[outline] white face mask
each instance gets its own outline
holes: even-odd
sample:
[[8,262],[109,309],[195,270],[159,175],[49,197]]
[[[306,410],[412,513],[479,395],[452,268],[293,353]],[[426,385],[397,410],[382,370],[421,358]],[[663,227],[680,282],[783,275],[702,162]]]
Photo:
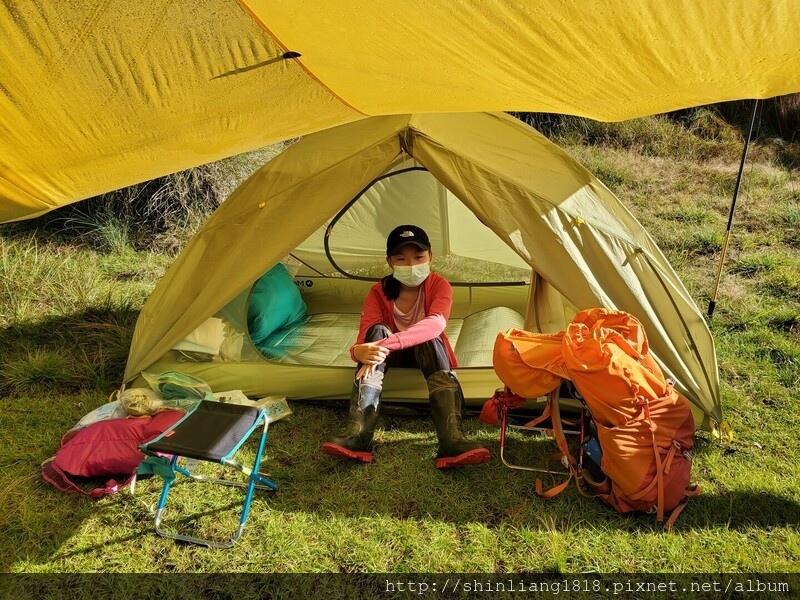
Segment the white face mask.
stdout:
[[408,266],[397,266],[393,267],[393,276],[404,285],[411,287],[417,287],[423,283],[430,273],[430,262]]

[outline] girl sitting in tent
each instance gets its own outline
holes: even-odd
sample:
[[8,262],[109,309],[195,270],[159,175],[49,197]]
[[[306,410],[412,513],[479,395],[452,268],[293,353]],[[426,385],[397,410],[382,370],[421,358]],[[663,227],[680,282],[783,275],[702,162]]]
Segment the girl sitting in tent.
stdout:
[[460,384],[451,369],[458,365],[452,348],[444,333],[452,303],[452,288],[444,277],[430,271],[431,254],[429,238],[424,230],[414,225],[402,225],[391,231],[387,239],[387,262],[394,274],[385,277],[371,288],[364,302],[357,341],[350,349],[351,356],[358,365],[350,400],[349,421],[344,431],[322,445],[323,453],[369,463],[372,459],[372,438],[380,410],[380,399],[384,376],[389,367],[415,367],[421,369],[427,381],[432,417],[439,443],[436,465],[440,469],[483,463],[490,459],[489,450],[465,438],[462,428],[464,400]]

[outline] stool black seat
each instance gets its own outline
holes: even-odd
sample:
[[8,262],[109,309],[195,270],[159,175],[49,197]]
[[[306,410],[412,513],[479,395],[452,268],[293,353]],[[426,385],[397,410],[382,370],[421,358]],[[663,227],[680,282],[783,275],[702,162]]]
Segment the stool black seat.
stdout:
[[[216,547],[230,547],[241,537],[249,512],[253,494],[256,488],[276,491],[277,485],[259,473],[260,466],[267,437],[268,421],[267,410],[251,406],[202,400],[189,410],[185,416],[156,438],[139,447],[149,457],[158,457],[169,464],[169,476],[165,478],[155,517],[155,529],[158,534],[168,538]],[[161,526],[168,495],[175,478],[175,472],[195,480],[247,488],[238,529],[230,540],[219,541],[166,531]],[[177,463],[181,457],[216,463],[236,468],[247,476],[247,481],[243,483],[226,479],[211,479],[197,475]],[[251,469],[235,461],[234,457],[247,440],[260,428],[261,432],[255,458]],[[163,455],[170,455],[166,460]]]

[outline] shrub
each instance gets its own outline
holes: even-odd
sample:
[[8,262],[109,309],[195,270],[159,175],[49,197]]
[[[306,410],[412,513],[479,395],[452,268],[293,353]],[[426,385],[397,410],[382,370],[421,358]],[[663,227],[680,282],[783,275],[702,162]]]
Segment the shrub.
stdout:
[[159,250],[175,254],[219,205],[240,183],[262,165],[285,148],[287,144],[281,143],[263,149],[243,154],[114,191],[54,210],[36,219],[4,226],[4,231],[11,235],[26,234],[32,230],[58,242],[85,245],[102,252],[118,253],[129,247],[138,250]]
[[738,156],[741,151],[741,136],[736,129],[729,126],[721,119],[709,111],[690,112],[682,121],[665,115],[658,115],[611,123],[596,121],[582,117],[541,113],[511,113],[561,145],[588,144],[635,151],[649,156],[674,157],[698,160],[704,160],[721,157],[730,158]]

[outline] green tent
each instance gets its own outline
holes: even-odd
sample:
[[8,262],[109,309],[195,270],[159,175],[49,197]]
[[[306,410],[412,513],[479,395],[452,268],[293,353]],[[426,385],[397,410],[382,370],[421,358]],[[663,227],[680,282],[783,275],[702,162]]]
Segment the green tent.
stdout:
[[[434,3],[418,0],[404,2],[332,3],[319,0],[153,0],[145,2],[65,0],[53,3],[11,0],[0,5],[3,39],[0,61],[0,223],[29,218],[81,199],[284,140],[360,120],[375,146],[358,137],[365,153],[340,139],[308,167],[308,176],[327,164],[332,170],[314,176],[319,182],[337,174],[335,193],[304,187],[311,197],[304,206],[282,192],[301,184],[267,168],[241,189],[213,221],[223,220],[226,239],[207,226],[169,275],[143,311],[125,378],[156,364],[208,317],[242,293],[262,271],[301,244],[374,179],[389,173],[401,147],[459,199],[481,226],[492,231],[514,255],[509,262],[533,267],[530,296],[518,311],[530,329],[548,330],[564,318],[549,300],[557,292],[576,307],[603,304],[641,313],[661,360],[705,417],[719,421],[719,398],[713,347],[693,304],[647,236],[590,175],[566,158],[559,165],[569,172],[553,183],[541,169],[531,176],[529,158],[519,157],[502,165],[501,189],[475,189],[458,169],[471,165],[488,178],[467,143],[471,134],[425,123],[422,114],[480,111],[529,111],[579,115],[601,120],[619,120],[728,100],[771,97],[800,91],[800,34],[793,0],[722,0],[631,3],[626,0]],[[450,165],[419,140],[445,140],[459,157]],[[463,314],[480,308],[482,288],[464,288]],[[502,286],[489,294],[501,305],[520,306],[505,297],[515,286]],[[483,151],[498,158],[506,141],[489,136]],[[580,264],[580,272],[566,282],[559,270],[567,264]],[[522,200],[506,201],[506,190],[528,189]],[[312,310],[324,310],[315,293],[303,292]],[[452,242],[438,256],[466,251]],[[347,169],[327,161],[342,152]],[[615,276],[600,278],[599,260]],[[363,281],[348,280],[359,298]],[[267,226],[260,221],[264,214],[280,218]],[[488,261],[506,261],[487,250]],[[415,113],[417,117],[371,117]],[[643,249],[622,259],[629,248]],[[262,188],[258,176],[273,182]],[[213,249],[195,249],[213,241]]]
[[[241,389],[251,396],[284,395],[293,398],[343,398],[350,392],[354,365],[347,352],[355,337],[361,305],[367,289],[385,271],[385,236],[396,225],[411,221],[427,229],[433,244],[434,268],[440,264],[456,287],[449,335],[461,364],[458,372],[468,403],[482,403],[501,385],[492,368],[492,346],[497,333],[512,326],[545,333],[563,329],[575,310],[603,306],[627,311],[642,321],[658,362],[692,402],[697,421],[710,430],[722,424],[717,365],[713,341],[701,313],[654,241],[617,198],[573,158],[527,125],[503,113],[454,113],[373,117],[306,136],[258,170],[222,204],[174,262],[140,312],[124,380],[134,382],[142,371],[182,370],[201,377],[216,390]],[[256,279],[286,257],[298,267],[295,277],[311,318],[294,332],[294,349],[278,359],[266,358],[254,348],[245,326],[248,295]],[[422,400],[428,397],[419,371],[396,369],[389,373],[384,387],[386,399]],[[474,270],[497,274],[491,285],[475,284]]]

